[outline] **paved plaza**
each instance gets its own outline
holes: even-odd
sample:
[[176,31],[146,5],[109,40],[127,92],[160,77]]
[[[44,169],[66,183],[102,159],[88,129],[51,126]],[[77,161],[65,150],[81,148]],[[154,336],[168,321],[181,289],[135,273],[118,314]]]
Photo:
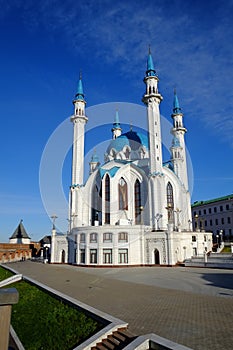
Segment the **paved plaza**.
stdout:
[[116,268],[84,268],[66,265],[51,265],[27,261],[25,262],[12,263],[8,266],[27,276],[34,279],[115,317],[119,318],[129,323],[129,330],[137,335],[154,333],[178,343],[185,345],[197,350],[233,349],[233,270],[208,269],[204,268],[164,267]]

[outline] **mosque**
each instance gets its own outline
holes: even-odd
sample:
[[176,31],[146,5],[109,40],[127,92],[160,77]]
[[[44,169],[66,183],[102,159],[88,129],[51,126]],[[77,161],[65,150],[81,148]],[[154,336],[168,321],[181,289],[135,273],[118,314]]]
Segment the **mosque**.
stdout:
[[133,266],[162,265],[171,266],[197,255],[203,255],[212,250],[212,234],[201,230],[193,231],[186,156],[185,135],[187,131],[183,123],[183,114],[175,91],[174,95],[173,110],[171,116],[173,123],[171,131],[173,138],[170,150],[170,160],[163,161],[160,111],[160,103],[163,99],[158,88],[159,80],[153,62],[151,52],[149,52],[144,80],[145,90],[142,100],[145,106],[145,113],[148,129],[146,134],[131,130],[123,134],[117,111],[112,129],[112,139],[106,150],[104,157],[104,163],[100,164],[98,157],[94,153],[89,164],[90,172],[88,179],[84,183],[84,160],[85,126],[88,121],[85,110],[86,105],[81,76],[78,85],[78,89],[73,102],[74,112],[70,119],[73,124],[73,140],[72,183],[70,187],[70,231],[65,235],[59,235],[53,225],[51,247],[51,263],[68,263],[87,266]]

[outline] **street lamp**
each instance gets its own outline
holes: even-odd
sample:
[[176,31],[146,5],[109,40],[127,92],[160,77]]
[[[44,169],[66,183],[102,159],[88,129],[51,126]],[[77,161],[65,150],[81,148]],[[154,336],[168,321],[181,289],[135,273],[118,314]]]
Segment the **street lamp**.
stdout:
[[220,236],[220,247],[222,245],[223,239],[223,230],[220,230],[219,234]]
[[47,262],[48,260],[48,247],[46,245],[45,250],[45,258]]
[[217,246],[219,249],[219,235],[217,233],[216,237],[217,241]]
[[188,222],[189,226],[189,231],[192,231],[192,225],[191,227],[192,223],[192,222],[189,218]]
[[164,216],[162,214],[158,213],[157,213],[155,217],[155,219],[157,222],[156,229],[159,230],[159,220]]
[[177,208],[175,208],[177,209],[173,211],[177,214],[177,229],[179,232],[180,222],[180,213],[183,211],[181,209]]
[[141,218],[141,225],[143,225],[143,212],[144,208],[145,207],[141,206],[140,206],[139,210],[140,208]]
[[168,215],[168,223],[171,224],[173,223],[173,208],[171,204],[168,204],[168,206],[164,208],[167,209]]
[[198,223],[198,217],[197,213],[194,217],[195,221],[195,224],[196,228],[195,226],[197,232],[199,230]]

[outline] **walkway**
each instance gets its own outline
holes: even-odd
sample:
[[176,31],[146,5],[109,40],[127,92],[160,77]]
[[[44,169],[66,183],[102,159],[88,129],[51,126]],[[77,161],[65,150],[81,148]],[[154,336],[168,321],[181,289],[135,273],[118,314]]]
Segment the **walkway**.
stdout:
[[185,345],[197,350],[233,349],[233,341],[232,323],[233,319],[233,271],[229,270],[155,267],[151,268],[133,268],[117,269],[81,268],[65,265],[51,265],[27,261],[9,264],[10,267],[25,275],[41,282],[98,309],[123,320],[129,323],[129,330],[137,335],[154,333],[178,343]]

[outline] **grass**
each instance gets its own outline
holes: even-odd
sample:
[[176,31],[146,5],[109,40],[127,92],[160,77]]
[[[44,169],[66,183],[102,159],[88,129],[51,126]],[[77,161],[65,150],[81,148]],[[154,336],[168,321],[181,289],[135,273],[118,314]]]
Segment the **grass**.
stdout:
[[231,253],[231,247],[230,246],[226,246],[222,249],[221,253]]
[[[11,323],[26,350],[56,350],[61,349],[66,350],[71,349],[102,328],[104,326],[86,315],[75,308],[73,308],[33,285],[24,281],[20,281],[12,284],[6,287],[15,287],[19,293],[19,302],[13,306]],[[10,277],[12,273],[0,267],[0,280]]]

